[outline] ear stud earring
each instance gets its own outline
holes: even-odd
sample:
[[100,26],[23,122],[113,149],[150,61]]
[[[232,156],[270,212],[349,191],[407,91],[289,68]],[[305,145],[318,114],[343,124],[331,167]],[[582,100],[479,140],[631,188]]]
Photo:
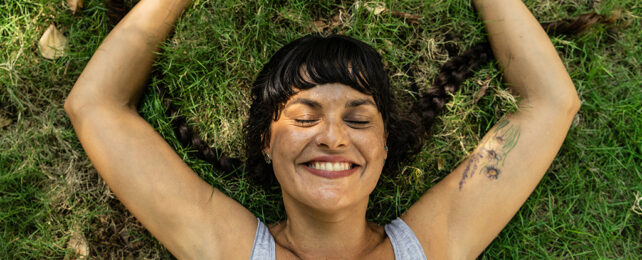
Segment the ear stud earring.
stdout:
[[270,155],[268,153],[264,153],[264,157],[265,161],[267,164],[271,164],[272,162]]
[[[388,150],[388,146],[386,145],[384,145],[384,150],[387,154]],[[385,157],[383,162],[385,166],[386,160],[386,158]]]

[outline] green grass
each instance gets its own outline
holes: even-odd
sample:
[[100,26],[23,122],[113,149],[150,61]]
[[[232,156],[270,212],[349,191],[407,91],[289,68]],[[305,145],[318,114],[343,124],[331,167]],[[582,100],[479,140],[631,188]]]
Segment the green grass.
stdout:
[[[84,9],[74,15],[63,7],[62,1],[24,0],[0,2],[0,119],[10,119],[11,123],[0,128],[0,259],[61,258],[72,253],[66,247],[72,232],[81,232],[87,238],[92,256],[121,258],[126,257],[169,258],[170,254],[127,212],[96,173],[84,153],[62,108],[64,99],[94,51],[110,29],[103,1],[87,1]],[[243,156],[241,132],[249,105],[248,90],[258,70],[279,47],[296,38],[315,31],[314,21],[340,18],[325,32],[347,34],[373,45],[382,55],[400,102],[410,104],[409,79],[404,67],[413,69],[418,85],[425,90],[441,64],[450,57],[443,45],[449,40],[462,50],[486,38],[481,24],[468,1],[385,1],[388,9],[423,15],[419,25],[415,26],[389,14],[374,15],[363,8],[356,10],[352,2],[264,1],[201,1],[185,13],[159,56],[155,69],[164,76],[153,78],[140,107],[141,114],[158,130],[198,174],[269,222],[285,217],[279,197],[252,185],[243,176],[219,173],[206,163],[188,154],[189,148],[178,145],[158,96],[158,84],[167,85],[174,103],[209,143],[229,154]],[[582,106],[563,146],[544,179],[513,219],[486,250],[480,258],[637,258],[642,252],[642,217],[631,210],[636,192],[642,195],[642,77],[639,72],[642,57],[640,25],[641,4],[633,0],[611,1],[526,1],[539,21],[553,21],[593,11],[604,14],[619,8],[630,25],[613,31],[598,25],[582,35],[552,39],[567,67],[582,101]],[[408,163],[399,178],[382,180],[372,196],[368,219],[383,223],[401,214],[427,189],[436,183],[465,158],[486,131],[504,114],[515,109],[514,99],[502,86],[501,72],[494,64],[482,68],[454,97],[415,162]],[[70,54],[53,62],[39,57],[36,42],[52,21],[70,40]],[[473,101],[481,83],[489,79],[490,87],[478,102]]]

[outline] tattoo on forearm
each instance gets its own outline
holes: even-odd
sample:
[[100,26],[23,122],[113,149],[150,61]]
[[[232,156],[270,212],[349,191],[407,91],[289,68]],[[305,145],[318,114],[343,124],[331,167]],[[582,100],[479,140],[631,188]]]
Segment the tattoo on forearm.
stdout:
[[517,144],[520,134],[519,129],[516,125],[510,124],[509,119],[502,119],[496,126],[492,133],[481,141],[481,145],[479,149],[470,155],[460,181],[459,184],[459,190],[461,191],[467,179],[471,178],[477,173],[482,173],[492,180],[496,180],[501,173],[501,169],[508,154],[515,146]]

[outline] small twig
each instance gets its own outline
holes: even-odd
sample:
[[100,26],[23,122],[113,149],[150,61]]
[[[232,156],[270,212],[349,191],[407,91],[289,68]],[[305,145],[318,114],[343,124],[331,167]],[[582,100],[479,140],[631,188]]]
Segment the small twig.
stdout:
[[635,200],[631,208],[632,211],[638,215],[642,215],[642,207],[640,204],[642,201],[642,197],[637,191],[635,195]]
[[390,12],[391,16],[403,19],[407,21],[412,25],[418,25],[420,20],[423,18],[421,15],[413,14],[405,12],[391,10]]

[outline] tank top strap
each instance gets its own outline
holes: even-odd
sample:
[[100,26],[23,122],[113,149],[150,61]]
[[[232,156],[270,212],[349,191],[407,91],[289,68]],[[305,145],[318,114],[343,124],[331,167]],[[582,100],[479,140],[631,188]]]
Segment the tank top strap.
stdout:
[[257,218],[258,224],[250,260],[276,260],[276,252],[275,241],[268,228],[261,220]]
[[396,260],[425,260],[426,258],[422,247],[414,233],[410,228],[401,218],[397,218],[390,223],[384,226],[385,231],[391,242]]

